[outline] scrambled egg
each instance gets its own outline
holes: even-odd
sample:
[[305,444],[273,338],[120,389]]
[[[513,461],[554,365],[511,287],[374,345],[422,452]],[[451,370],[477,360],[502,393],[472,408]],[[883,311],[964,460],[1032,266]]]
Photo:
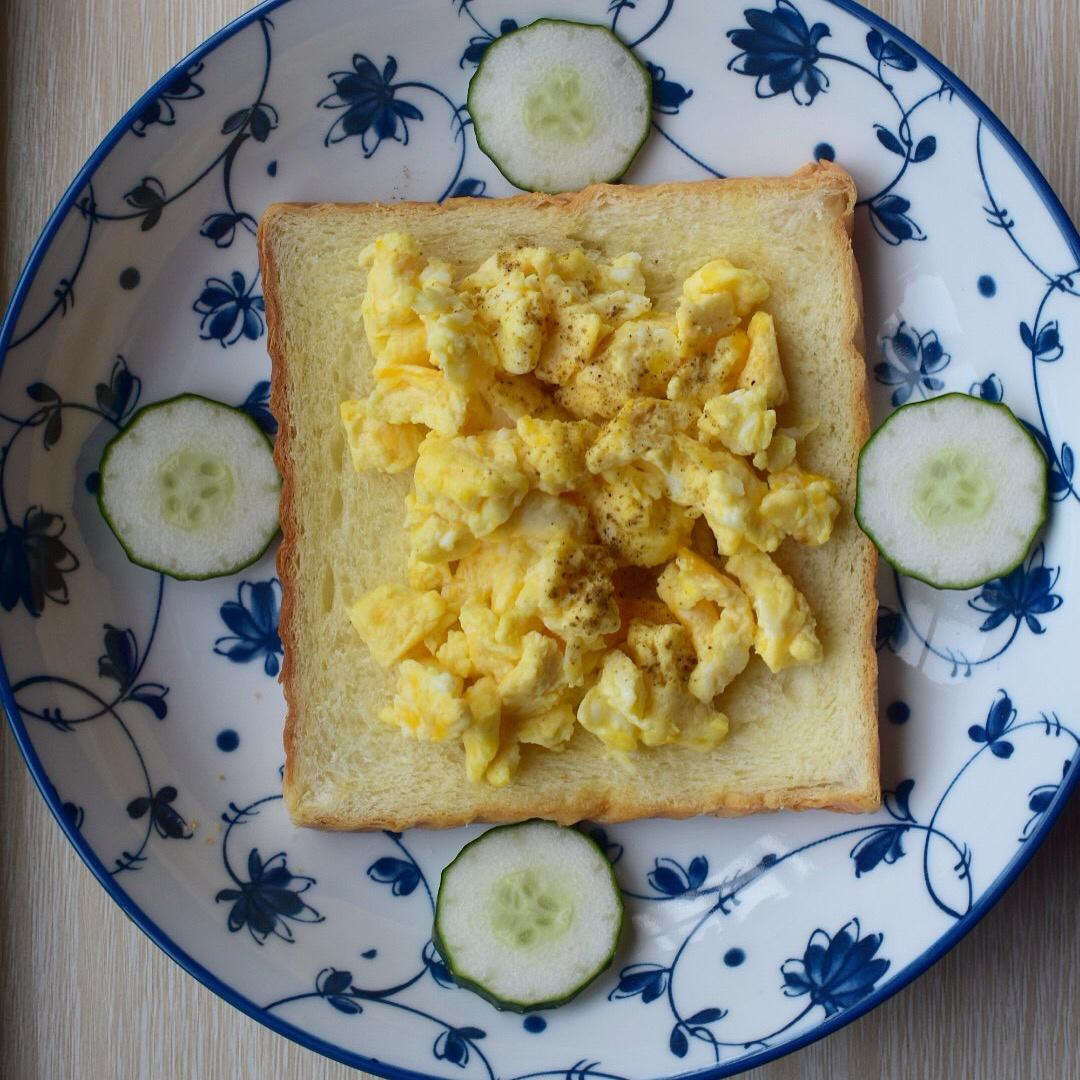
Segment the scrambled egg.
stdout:
[[814,546],[828,541],[840,506],[833,481],[802,469],[795,456],[808,427],[778,426],[789,395],[764,278],[717,257],[687,277],[674,312],[654,311],[638,254],[606,258],[577,249],[522,248],[497,253],[463,278],[445,261],[427,257],[408,234],[386,234],[362,252],[368,285],[359,311],[374,360],[374,388],[366,399],[342,401],[340,411],[354,468],[391,474],[414,470],[404,512],[409,544],[406,583],[382,584],[353,603],[349,619],[379,665],[396,670],[397,689],[380,717],[411,737],[460,746],[469,781],[510,784],[525,752],[559,752],[574,738],[597,738],[614,754],[665,745],[708,751],[728,736],[729,721],[718,703],[756,653],[772,671],[820,660],[822,651],[808,601],[769,556],[786,540]]
[[749,348],[746,360],[738,378],[738,386],[747,389],[758,387],[764,388],[767,403],[770,407],[784,404],[787,399],[787,387],[780,361],[773,319],[768,313],[759,311],[754,314],[747,327]]
[[674,321],[670,316],[656,315],[623,323],[613,332],[600,349],[586,364],[577,366],[574,374],[554,391],[555,400],[575,416],[602,419],[612,417],[624,402],[639,396],[663,397],[669,379],[680,364]]
[[785,533],[801,543],[818,546],[827,542],[831,535],[833,523],[839,511],[835,485],[827,478],[806,472],[794,464],[788,464],[783,469],[769,474],[769,493],[763,496],[761,503],[761,514]]
[[363,400],[349,400],[341,403],[340,413],[347,435],[353,467],[356,471],[377,470],[392,474],[412,467],[416,462],[420,445],[427,433],[425,427],[410,423],[392,423],[378,418],[371,404]]
[[406,656],[444,621],[447,610],[447,603],[438,591],[431,590],[422,592],[405,585],[386,584],[378,587],[361,598],[350,610],[350,619],[358,633],[367,641],[373,656],[381,666],[388,667]]
[[667,383],[666,396],[672,400],[684,400],[700,408],[710,399],[733,389],[749,354],[750,340],[745,330],[738,328],[719,339],[712,353],[695,355],[683,359]]
[[687,692],[685,671],[694,661],[694,650],[681,626],[655,625],[634,619],[630,625],[626,652],[616,648],[607,654],[599,678],[583,698],[577,714],[578,723],[615,751],[633,751],[639,744],[648,747],[675,743],[701,750],[714,748],[726,737],[730,725],[727,716]]
[[666,497],[662,479],[633,465],[605,470],[593,485],[584,491],[600,540],[625,564],[648,567],[661,565],[671,559],[678,550],[689,542],[695,519],[694,511],[676,504]]
[[513,431],[500,429],[471,436],[445,437],[433,431],[420,445],[414,472],[414,499],[409,511],[413,552],[423,561],[439,562],[459,558],[474,540],[488,535],[507,520],[528,491],[529,483],[520,459],[519,447]]
[[766,390],[762,385],[718,395],[705,402],[702,415],[698,422],[699,433],[706,439],[719,441],[732,454],[748,456],[766,451],[772,440],[776,423],[776,412],[766,406]]
[[754,637],[754,623],[748,598],[736,583],[713,567],[708,561],[684,548],[661,575],[657,583],[657,593],[688,634],[693,644],[697,662],[688,679],[688,689],[699,700],[709,704],[747,666]]
[[707,263],[686,279],[676,314],[676,322],[681,355],[687,358],[712,355],[722,337],[736,328],[743,319],[769,296],[769,288],[764,279],[754,272],[736,268],[727,259],[719,258]]
[[805,597],[798,591],[790,577],[783,573],[769,557],[760,552],[747,551],[729,558],[726,567],[739,582],[749,597],[753,607],[756,624],[754,631],[754,648],[772,671],[777,672],[792,665],[813,663],[822,658],[822,648],[816,633],[815,621]]
[[502,369],[511,375],[522,375],[534,371],[539,360],[545,321],[550,307],[535,269],[505,252],[491,258],[465,282],[473,296],[477,315],[488,331]]
[[473,719],[467,703],[463,696],[464,684],[462,678],[444,669],[436,662],[405,659],[399,664],[397,689],[392,702],[381,711],[380,716],[386,723],[398,725],[404,734],[421,739],[439,742],[462,736],[471,725]]
[[573,491],[579,487],[587,474],[585,460],[586,454],[596,438],[597,427],[589,421],[568,422],[556,419],[539,419],[522,415],[516,422],[516,431],[522,443],[525,462],[535,480],[535,486],[545,493],[556,495]]

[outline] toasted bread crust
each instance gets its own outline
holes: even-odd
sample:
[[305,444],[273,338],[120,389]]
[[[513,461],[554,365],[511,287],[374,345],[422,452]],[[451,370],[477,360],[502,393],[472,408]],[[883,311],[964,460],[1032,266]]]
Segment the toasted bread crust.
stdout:
[[285,765],[283,780],[284,799],[291,814],[294,809],[290,794],[294,792],[295,748],[299,702],[296,698],[294,677],[296,646],[293,623],[295,603],[296,513],[294,494],[295,479],[290,450],[294,435],[292,428],[284,370],[286,359],[283,337],[283,323],[274,248],[270,240],[273,218],[283,207],[273,206],[263,215],[257,230],[257,245],[260,270],[264,280],[264,299],[267,328],[267,348],[271,361],[271,390],[269,408],[280,426],[274,444],[274,459],[282,479],[279,510],[282,537],[276,556],[277,569],[282,588],[278,630],[284,652],[279,678],[285,696],[287,713],[283,734]]
[[[305,802],[296,774],[303,707],[295,680],[297,659],[296,602],[299,528],[293,450],[295,435],[285,374],[287,361],[282,298],[274,242],[275,222],[298,213],[309,215],[361,213],[367,215],[389,204],[338,204],[284,203],[269,207],[260,221],[257,238],[268,329],[267,344],[272,363],[270,407],[280,426],[273,453],[282,477],[280,508],[282,538],[276,561],[283,591],[278,630],[285,650],[280,677],[286,700],[284,798],[294,823],[333,830],[435,828],[542,817],[568,824],[584,819],[612,823],[650,816],[682,818],[698,815],[735,816],[774,810],[831,809],[852,812],[875,810],[881,803],[876,709],[877,659],[874,642],[877,553],[868,539],[860,534],[855,572],[863,648],[860,709],[865,721],[865,782],[857,788],[795,787],[744,794],[720,790],[712,800],[674,800],[623,785],[602,795],[575,794],[571,799],[552,790],[507,814],[480,811],[421,813],[405,805],[393,816],[324,811]],[[869,436],[868,388],[864,363],[861,288],[851,243],[856,192],[852,179],[841,167],[825,162],[805,166],[790,177],[744,178],[666,183],[648,186],[595,185],[570,194],[522,194],[499,202],[560,213],[591,205],[596,207],[678,197],[685,192],[711,188],[759,193],[779,187],[787,193],[824,191],[839,201],[835,220],[836,242],[845,253],[850,278],[844,290],[851,300],[843,313],[851,374],[850,414],[854,421],[858,446]],[[463,206],[475,206],[477,199],[451,199],[438,206],[420,202],[392,204],[395,211],[412,206],[427,213],[451,215]]]
[[874,811],[881,806],[880,792],[868,785],[866,792],[836,793],[813,788],[795,788],[761,794],[752,798],[727,794],[714,805],[704,806],[698,801],[661,803],[648,800],[622,799],[566,799],[534,800],[527,811],[509,817],[485,813],[416,815],[412,813],[384,817],[366,816],[361,826],[352,817],[339,813],[320,814],[301,804],[297,813],[289,809],[294,824],[334,831],[350,831],[384,829],[399,831],[414,827],[440,829],[476,824],[497,824],[534,818],[551,820],[564,825],[572,825],[583,820],[604,824],[614,824],[650,817],[661,817],[676,820],[705,815],[721,818],[746,816],[753,813],[819,809],[853,813]]

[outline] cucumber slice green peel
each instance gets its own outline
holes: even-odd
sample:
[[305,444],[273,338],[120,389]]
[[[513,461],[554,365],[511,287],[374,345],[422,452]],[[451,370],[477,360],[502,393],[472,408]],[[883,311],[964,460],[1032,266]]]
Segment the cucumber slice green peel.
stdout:
[[436,905],[433,941],[456,982],[490,1001],[496,1008],[518,1012],[556,1007],[570,1001],[612,963],[623,920],[623,902],[609,859],[592,839],[577,831],[541,819],[492,828],[465,846],[442,873]]
[[248,413],[195,394],[184,394],[142,408],[106,446],[101,459],[98,505],[105,520],[132,562],[182,580],[199,580],[234,573],[260,558],[277,534],[280,477],[273,462],[271,442]]
[[1007,574],[1023,562],[1048,513],[1046,459],[1033,436],[1006,406],[955,392],[898,408],[869,439],[860,452],[855,518],[886,560],[901,573],[942,589],[970,589]]
[[650,132],[653,82],[646,68],[608,27],[559,19],[541,19],[495,40],[487,49],[469,84],[468,105],[478,145],[512,184],[525,190],[552,192],[575,190],[592,183],[616,181],[625,173]]

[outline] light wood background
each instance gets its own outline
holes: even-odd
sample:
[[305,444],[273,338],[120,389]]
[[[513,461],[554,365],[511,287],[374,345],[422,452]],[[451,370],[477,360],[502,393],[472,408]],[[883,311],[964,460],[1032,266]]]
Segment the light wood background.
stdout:
[[[63,838],[30,780],[7,726],[3,725],[0,785],[0,1078],[181,1080],[278,1077],[338,1080],[359,1075],[283,1039],[227,1006],[166,958],[112,904]],[[828,1040],[753,1072],[754,1080],[961,1078],[976,1080],[1076,1080],[1080,1075],[1080,802],[1075,798],[1032,864],[998,906],[955,950],[908,989]],[[4,186],[0,209],[0,297],[7,298],[32,243],[71,178],[103,135],[151,82],[201,40],[250,5],[246,0],[0,0],[0,158]],[[938,55],[985,99],[1015,133],[1055,188],[1074,220],[1080,219],[1080,0],[871,0],[871,5]]]

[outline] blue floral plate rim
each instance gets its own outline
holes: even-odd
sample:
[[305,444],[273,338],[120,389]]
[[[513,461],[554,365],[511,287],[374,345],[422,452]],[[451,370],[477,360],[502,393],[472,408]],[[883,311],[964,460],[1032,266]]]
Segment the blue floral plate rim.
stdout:
[[[429,1075],[398,1067],[348,1051],[284,1020],[232,988],[179,946],[120,886],[63,808],[61,797],[51,783],[18,709],[2,655],[0,655],[0,701],[34,782],[67,839],[114,902],[170,959],[233,1007],[298,1044],[344,1064],[396,1080],[428,1080]],[[984,917],[1016,879],[1039,848],[1080,783],[1080,757],[1063,778],[1056,797],[1022,847],[967,912],[918,957],[866,997],[791,1040],[719,1065],[683,1074],[701,1080],[714,1080],[752,1069],[807,1046],[854,1021],[903,989],[949,951]],[[176,77],[253,23],[292,0],[263,0],[207,38],[166,72],[132,105],[96,147],[64,193],[31,250],[0,323],[0,365],[2,369],[24,301],[57,232],[87,182],[140,115]],[[1080,262],[1080,234],[1045,177],[1004,123],[976,93],[924,47],[876,13],[853,0],[825,0],[828,4],[859,19],[908,50],[959,96],[996,137],[1031,186],[1063,238]]]

